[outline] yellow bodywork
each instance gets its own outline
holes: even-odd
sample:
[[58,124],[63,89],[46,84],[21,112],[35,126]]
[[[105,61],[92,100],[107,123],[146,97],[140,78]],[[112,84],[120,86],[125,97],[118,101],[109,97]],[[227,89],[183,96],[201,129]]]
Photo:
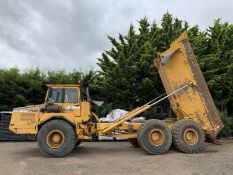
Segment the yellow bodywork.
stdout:
[[196,60],[195,56],[189,43],[187,34],[184,33],[171,44],[169,49],[159,55],[159,58],[155,59],[155,63],[167,93],[171,92],[183,85],[188,83],[190,84],[189,88],[185,91],[180,92],[175,94],[169,98],[171,106],[178,120],[183,119],[190,119],[198,123],[206,133],[210,134],[214,138],[224,126],[221,120],[218,112],[215,106],[212,98],[201,71]]
[[[191,58],[192,63],[189,61],[192,54],[191,46],[187,51],[188,37],[184,32],[177,40],[173,42],[168,50],[160,54],[159,58],[155,59],[155,64],[158,69],[160,75],[167,94],[172,92],[186,84],[191,84],[186,90],[170,96],[169,99],[173,110],[178,120],[183,119],[191,119],[201,125],[205,132],[211,134],[214,138],[223,126],[216,108],[210,95],[207,98],[202,92],[209,93],[208,89],[205,83],[204,78],[200,80],[200,76],[201,72],[195,58]],[[114,122],[101,122],[95,114],[91,112],[91,106],[89,101],[81,99],[81,89],[80,85],[66,85],[56,84],[54,85],[48,85],[49,88],[66,89],[77,89],[77,101],[74,103],[57,103],[53,104],[59,109],[62,109],[58,112],[48,112],[41,110],[41,106],[46,105],[51,105],[46,101],[41,105],[18,108],[14,109],[10,125],[10,130],[18,134],[33,134],[37,135],[41,126],[48,121],[55,119],[65,120],[73,126],[79,139],[83,140],[87,140],[91,139],[93,134],[99,135],[110,136],[121,138],[137,138],[137,131],[141,124],[142,123],[132,123],[127,121],[147,110],[152,106],[146,104],[140,107],[134,109]],[[205,84],[207,91],[200,88],[200,82]],[[167,125],[171,128],[174,122],[170,121],[167,121]],[[47,91],[46,99],[48,99],[48,93]],[[90,121],[95,118],[95,122]],[[193,65],[196,70],[195,71],[192,67]]]
[[[79,139],[84,140],[90,140],[95,132],[96,135],[114,136],[120,138],[137,138],[136,130],[140,127],[140,123],[136,123],[130,124],[126,120],[114,128],[114,133],[112,128],[107,133],[105,130],[110,127],[116,124],[112,122],[105,123],[101,123],[97,115],[91,112],[91,107],[90,102],[86,101],[80,101],[80,85],[72,85],[64,84],[62,85],[48,85],[49,88],[62,88],[60,89],[67,88],[65,89],[74,88],[78,91],[77,95],[78,103],[54,103],[62,108],[61,112],[57,113],[51,112],[40,112],[40,105],[15,108],[12,114],[11,122],[9,127],[12,132],[19,134],[33,134],[37,135],[41,126],[48,121],[55,119],[59,119],[64,120],[72,124],[75,129]],[[95,118],[96,122],[94,123],[89,121],[91,118]],[[127,132],[131,128],[133,132],[131,133]],[[48,96],[48,92],[46,93],[46,100]],[[73,108],[69,110],[66,108]]]

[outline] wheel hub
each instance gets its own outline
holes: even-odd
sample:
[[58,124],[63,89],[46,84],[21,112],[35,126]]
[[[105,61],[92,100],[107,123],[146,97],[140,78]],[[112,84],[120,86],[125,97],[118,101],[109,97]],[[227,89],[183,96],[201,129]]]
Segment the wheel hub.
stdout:
[[62,131],[58,130],[52,130],[54,131],[50,131],[47,136],[46,140],[47,144],[50,148],[54,148],[52,149],[58,148],[62,146],[64,142],[64,135]]
[[193,145],[197,143],[198,139],[198,135],[196,131],[196,130],[189,128],[190,129],[186,129],[184,133],[184,139],[185,143],[190,144],[188,145]]
[[158,129],[155,129],[151,131],[149,135],[150,142],[155,145],[158,146],[160,146],[164,141],[164,136],[162,131]]

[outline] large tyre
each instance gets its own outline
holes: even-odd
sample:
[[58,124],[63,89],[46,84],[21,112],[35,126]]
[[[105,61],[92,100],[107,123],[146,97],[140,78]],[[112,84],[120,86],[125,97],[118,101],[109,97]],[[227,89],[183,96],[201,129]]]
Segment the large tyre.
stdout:
[[202,150],[204,146],[205,136],[203,131],[198,124],[191,120],[182,119],[182,120],[177,121],[174,125],[172,130],[173,142],[174,145],[176,149],[182,152],[192,154],[192,153],[196,153]]
[[170,130],[164,122],[156,119],[151,119],[144,122],[143,122],[138,130],[138,142],[141,148],[149,154],[155,155],[156,154],[163,154],[168,151],[169,147],[170,148],[172,140],[172,138]]
[[65,121],[59,120],[52,120],[42,126],[39,132],[37,141],[39,149],[40,149],[41,153],[49,157],[63,157],[70,153],[73,149],[76,143],[76,137],[75,132],[71,125]]
[[130,138],[132,139],[128,139],[128,140],[131,144],[133,147],[138,148],[140,147],[138,142],[137,138]]

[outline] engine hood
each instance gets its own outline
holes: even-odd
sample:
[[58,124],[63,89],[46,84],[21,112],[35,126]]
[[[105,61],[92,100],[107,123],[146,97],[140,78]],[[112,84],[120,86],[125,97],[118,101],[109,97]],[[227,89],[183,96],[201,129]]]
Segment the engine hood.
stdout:
[[23,107],[18,107],[13,109],[13,112],[39,112],[40,110],[40,106],[41,104],[37,105],[31,105]]

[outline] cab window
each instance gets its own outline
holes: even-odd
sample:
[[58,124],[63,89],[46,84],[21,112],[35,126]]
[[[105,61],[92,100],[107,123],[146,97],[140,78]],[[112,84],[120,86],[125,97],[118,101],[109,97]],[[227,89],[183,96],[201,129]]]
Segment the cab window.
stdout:
[[62,103],[62,89],[60,88],[53,88],[49,89],[48,99],[47,102],[52,103]]
[[78,99],[77,88],[50,88],[48,92],[48,96],[47,101],[49,103],[78,103]]
[[69,89],[65,89],[64,92],[64,103],[77,103],[78,102],[77,95],[78,97],[77,93],[77,89],[75,88],[67,88]]

